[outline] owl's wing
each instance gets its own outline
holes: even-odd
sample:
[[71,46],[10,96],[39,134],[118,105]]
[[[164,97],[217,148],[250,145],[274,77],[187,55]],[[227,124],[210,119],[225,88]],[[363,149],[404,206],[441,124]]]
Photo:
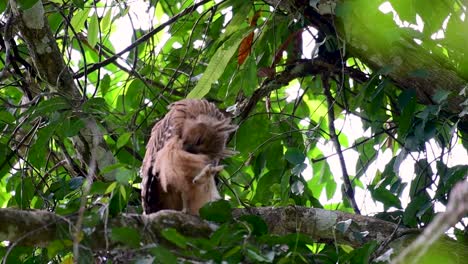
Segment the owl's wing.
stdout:
[[143,209],[145,214],[149,214],[168,207],[168,202],[169,204],[172,200],[175,204],[179,198],[175,196],[173,197],[167,197],[169,193],[173,194],[173,192],[164,192],[160,183],[158,166],[157,161],[157,155],[167,141],[173,136],[171,124],[170,113],[168,113],[163,119],[156,123],[152,130],[151,135],[146,147],[146,152],[143,161],[140,173],[142,178],[141,187],[141,194]]

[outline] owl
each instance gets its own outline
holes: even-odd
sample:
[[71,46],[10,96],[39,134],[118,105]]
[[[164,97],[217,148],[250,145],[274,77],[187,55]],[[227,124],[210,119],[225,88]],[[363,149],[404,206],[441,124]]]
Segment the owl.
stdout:
[[142,202],[144,213],[148,214],[164,209],[171,209],[184,211],[193,214],[198,214],[198,209],[206,203],[220,198],[214,179],[217,173],[224,168],[218,165],[221,159],[233,155],[235,151],[225,148],[230,133],[234,132],[237,128],[215,105],[205,100],[191,99],[185,99],[171,104],[165,117],[155,124],[146,148],[146,152],[141,169],[142,182],[141,187]]

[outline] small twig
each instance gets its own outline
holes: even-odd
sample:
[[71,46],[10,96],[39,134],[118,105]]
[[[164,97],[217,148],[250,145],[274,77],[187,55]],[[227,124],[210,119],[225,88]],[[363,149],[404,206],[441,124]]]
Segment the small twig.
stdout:
[[334,122],[335,118],[334,109],[334,100],[331,94],[328,79],[329,78],[328,73],[323,73],[322,76],[323,87],[324,95],[326,96],[328,107],[328,119],[329,133],[338,155],[341,167],[344,184],[345,193],[353,208],[356,214],[360,214],[360,210],[355,200],[355,196],[353,188],[347,170],[340,143],[335,129]]
[[[376,137],[387,132],[387,131],[395,129],[397,127],[392,127],[388,129],[383,129],[380,131],[376,133],[375,133],[373,137],[369,137],[364,139],[363,140],[354,142],[353,145],[350,146],[341,150],[344,152],[348,150],[354,149],[359,146],[364,144],[369,141],[375,139],[375,137]],[[329,155],[321,157],[322,158],[311,159],[311,163],[312,161],[313,163],[322,161],[332,157],[336,155],[338,155],[338,153],[333,153]]]
[[[397,236],[398,235],[397,232],[400,228],[400,224],[402,220],[402,217],[400,217],[394,230],[390,236],[384,241],[380,244],[378,248],[376,249],[372,255],[372,258],[375,259],[375,258],[385,252],[383,251],[386,249],[387,249],[388,244],[394,240]],[[399,234],[400,236],[402,235],[400,234]]]
[[217,178],[225,185],[234,196],[239,204],[243,206],[245,207],[243,208],[249,208],[250,206],[248,205],[239,198],[239,196],[233,188],[228,184],[227,180],[222,177],[218,176]]

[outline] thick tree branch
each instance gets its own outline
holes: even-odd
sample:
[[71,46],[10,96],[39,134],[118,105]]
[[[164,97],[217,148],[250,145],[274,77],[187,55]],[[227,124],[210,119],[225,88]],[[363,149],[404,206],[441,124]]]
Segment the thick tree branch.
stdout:
[[[301,233],[318,242],[335,242],[355,246],[359,246],[370,241],[383,242],[395,232],[397,237],[407,232],[408,229],[400,228],[395,224],[374,218],[346,213],[339,211],[330,211],[316,208],[296,207],[277,208],[265,207],[236,210],[232,211],[235,218],[248,214],[253,214],[263,218],[272,234],[281,235]],[[107,227],[111,230],[106,230],[103,222],[97,225],[94,232],[84,241],[89,241],[88,246],[96,250],[106,248],[106,236],[112,232],[112,228],[121,227],[127,227],[134,228],[141,237],[142,244],[149,244],[157,242],[164,242],[161,235],[161,231],[167,228],[175,228],[184,236],[208,237],[217,227],[196,217],[175,211],[165,210],[153,214],[147,215],[126,214],[110,219]],[[77,216],[69,217],[62,217],[46,211],[26,211],[14,209],[0,209],[0,241],[10,241],[12,245],[43,246],[54,240],[71,240],[75,230],[74,224]],[[338,223],[345,221],[351,224],[345,232],[336,229]],[[117,242],[111,241],[110,247],[116,246]],[[359,234],[364,234],[362,238]]]

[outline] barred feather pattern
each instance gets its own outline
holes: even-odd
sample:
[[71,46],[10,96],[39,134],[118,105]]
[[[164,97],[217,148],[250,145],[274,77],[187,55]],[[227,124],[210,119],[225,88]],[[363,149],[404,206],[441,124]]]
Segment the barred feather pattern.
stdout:
[[[229,134],[236,130],[237,126],[231,124],[231,120],[227,117],[212,103],[205,100],[191,99],[184,99],[171,104],[165,117],[155,124],[152,130],[151,135],[146,147],[146,151],[141,170],[142,181],[141,186],[141,194],[144,213],[149,214],[164,209],[184,210],[196,215],[199,208],[207,201],[220,198],[214,182],[214,175],[222,169],[218,164],[220,160],[235,153],[225,147]],[[194,177],[201,180],[196,183],[192,181]],[[194,202],[187,206],[187,200]]]

